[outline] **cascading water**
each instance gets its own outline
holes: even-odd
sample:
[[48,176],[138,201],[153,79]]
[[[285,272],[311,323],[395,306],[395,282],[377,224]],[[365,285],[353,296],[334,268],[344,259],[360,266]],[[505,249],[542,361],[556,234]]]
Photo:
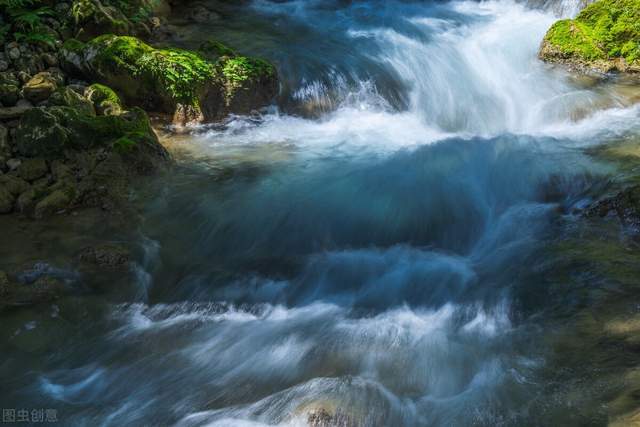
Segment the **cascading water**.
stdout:
[[[145,292],[138,293],[140,303],[112,305],[96,313],[95,325],[67,338],[74,348],[61,345],[35,373],[13,382],[12,400],[32,399],[36,406],[60,408],[68,425],[169,425],[190,426],[325,425],[322,420],[348,426],[481,425],[565,425],[578,423],[575,406],[596,426],[607,418],[601,407],[548,387],[549,325],[541,319],[553,300],[549,286],[553,240],[571,230],[571,209],[582,204],[609,170],[584,154],[582,148],[640,133],[640,110],[624,83],[604,85],[579,79],[537,61],[536,50],[546,30],[557,18],[551,12],[508,1],[431,3],[390,1],[256,1],[238,8],[215,36],[277,60],[284,81],[278,106],[257,117],[234,117],[223,126],[201,130],[188,138],[190,165],[147,205],[143,244],[155,256],[144,261]],[[253,29],[253,40],[237,40],[245,24]],[[576,11],[561,4],[564,14]]]

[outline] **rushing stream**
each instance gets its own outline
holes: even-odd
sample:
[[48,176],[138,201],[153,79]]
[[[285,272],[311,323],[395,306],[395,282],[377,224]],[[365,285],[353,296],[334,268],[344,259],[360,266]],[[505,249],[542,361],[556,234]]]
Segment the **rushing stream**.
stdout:
[[90,297],[65,299],[35,320],[23,314],[2,326],[3,341],[30,333],[47,342],[45,348],[8,347],[8,361],[1,366],[3,394],[9,405],[57,409],[63,425],[155,425],[202,426],[321,425],[323,416],[342,426],[603,425],[638,405],[624,393],[635,364],[624,345],[602,342],[597,324],[614,326],[615,312],[636,313],[629,289],[639,269],[632,242],[614,220],[586,220],[577,212],[617,178],[615,169],[589,155],[594,146],[640,139],[640,91],[627,81],[579,78],[540,62],[535,55],[544,33],[558,17],[552,12],[575,13],[575,4],[554,4],[540,9],[506,0],[483,2],[259,0],[239,5],[219,4],[224,19],[213,29],[204,25],[186,28],[180,42],[188,46],[210,36],[277,62],[282,81],[279,103],[255,117],[238,117],[170,139],[180,161],[177,173],[140,195],[145,221],[131,238],[141,251],[124,291],[103,299]]

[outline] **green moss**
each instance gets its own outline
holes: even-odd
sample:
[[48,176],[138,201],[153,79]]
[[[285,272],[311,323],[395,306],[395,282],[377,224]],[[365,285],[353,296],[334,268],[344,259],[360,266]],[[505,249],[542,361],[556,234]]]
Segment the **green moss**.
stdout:
[[222,73],[229,82],[242,82],[246,80],[252,80],[260,78],[264,76],[272,76],[275,72],[275,71],[272,65],[266,61],[259,59],[237,56],[224,61],[222,68]]
[[215,40],[210,39],[202,43],[199,48],[199,51],[209,58],[217,60],[218,59],[225,56],[229,57],[233,57],[237,56],[236,52],[232,49],[220,42]]
[[90,85],[87,90],[91,92],[93,96],[91,100],[97,102],[106,101],[110,101],[118,104],[121,102],[118,96],[112,89],[107,86],[97,83],[93,83],[95,84]]
[[89,39],[96,35],[105,33],[120,34],[128,34],[131,29],[131,25],[128,19],[118,8],[103,4],[100,0],[75,0],[72,5],[71,12],[76,28],[78,31],[77,37],[81,38],[84,40]]
[[640,0],[599,0],[586,7],[574,20],[562,20],[555,23],[545,36],[545,40],[553,49],[566,57],[572,57],[586,61],[609,60],[622,57],[628,65],[640,62]]
[[192,104],[196,102],[197,93],[203,84],[214,77],[214,68],[213,64],[196,53],[180,49],[155,49],[134,37],[106,35],[97,38],[89,43],[89,47],[97,51],[96,64],[103,74],[109,74],[109,70],[113,72],[128,71],[133,76],[140,79],[150,87],[163,92],[167,92],[176,103]]
[[100,115],[119,115],[123,110],[123,105],[118,95],[108,86],[97,83],[95,83],[86,88],[84,93],[86,98],[92,103],[96,111]]
[[63,44],[62,49],[72,53],[80,54],[82,53],[85,46],[85,43],[82,42],[74,38],[66,40]]
[[23,117],[17,132],[18,147],[23,155],[37,157],[55,157],[60,155],[67,149],[83,150],[103,146],[117,148],[124,144],[116,142],[125,137],[136,143],[147,141],[151,143],[158,141],[150,124],[147,114],[139,108],[134,108],[125,114],[105,116],[94,116],[75,108],[63,106],[57,106],[48,108],[35,108],[27,112]]

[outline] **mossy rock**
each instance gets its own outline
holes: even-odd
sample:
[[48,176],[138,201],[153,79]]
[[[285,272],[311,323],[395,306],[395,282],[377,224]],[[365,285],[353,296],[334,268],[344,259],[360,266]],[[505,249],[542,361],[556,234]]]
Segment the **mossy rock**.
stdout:
[[136,105],[149,110],[173,114],[176,124],[217,120],[231,113],[245,113],[268,104],[276,94],[278,84],[275,68],[266,61],[238,56],[231,57],[225,56],[214,62],[197,52],[171,48],[156,49],[134,37],[105,35],[95,38],[83,47],[83,71],[91,79],[107,85],[117,91],[128,105]]
[[20,97],[20,83],[13,73],[9,72],[2,72],[0,75],[0,103],[4,106],[8,107],[16,105],[16,104]]
[[558,21],[549,29],[542,43],[539,55],[545,61],[564,64],[579,70],[591,70],[603,73],[614,72],[640,73],[640,0],[599,0],[585,8],[575,19],[567,19]]
[[92,102],[68,87],[62,87],[55,91],[50,97],[48,101],[51,106],[60,106],[71,107],[88,115],[95,116],[96,112],[94,108],[94,104]]
[[100,0],[75,0],[72,5],[71,12],[76,30],[76,38],[83,41],[87,41],[99,35],[106,33],[124,35],[130,34],[131,30],[131,23],[123,13],[118,8],[103,4]]
[[[150,124],[147,114],[139,108],[134,108],[130,111],[120,115],[104,116],[94,116],[76,108],[60,106],[45,108],[34,108],[25,113],[16,132],[16,144],[19,151],[23,156],[53,159],[62,157],[69,150],[82,151],[97,148],[103,148],[116,151],[120,150],[118,141],[125,136],[135,143],[127,149],[126,154],[130,154],[134,167],[138,160],[134,157],[139,154],[149,154],[161,160],[166,160],[169,156],[159,143],[157,137]],[[147,163],[146,159],[140,160]]]
[[95,83],[85,89],[85,96],[92,104],[96,112],[100,115],[118,115],[122,113],[123,109],[122,103],[118,95],[109,87],[101,84]]

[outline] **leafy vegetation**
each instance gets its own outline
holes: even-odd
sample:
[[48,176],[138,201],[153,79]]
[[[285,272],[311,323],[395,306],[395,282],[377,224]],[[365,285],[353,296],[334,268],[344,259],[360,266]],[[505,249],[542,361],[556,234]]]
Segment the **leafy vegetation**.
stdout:
[[43,22],[43,18],[54,15],[54,11],[49,6],[44,6],[37,0],[0,0],[0,10],[11,19],[11,23],[3,25],[0,29],[0,34],[4,40],[11,33],[16,41],[37,44],[53,45],[55,38],[49,33],[48,28]]

